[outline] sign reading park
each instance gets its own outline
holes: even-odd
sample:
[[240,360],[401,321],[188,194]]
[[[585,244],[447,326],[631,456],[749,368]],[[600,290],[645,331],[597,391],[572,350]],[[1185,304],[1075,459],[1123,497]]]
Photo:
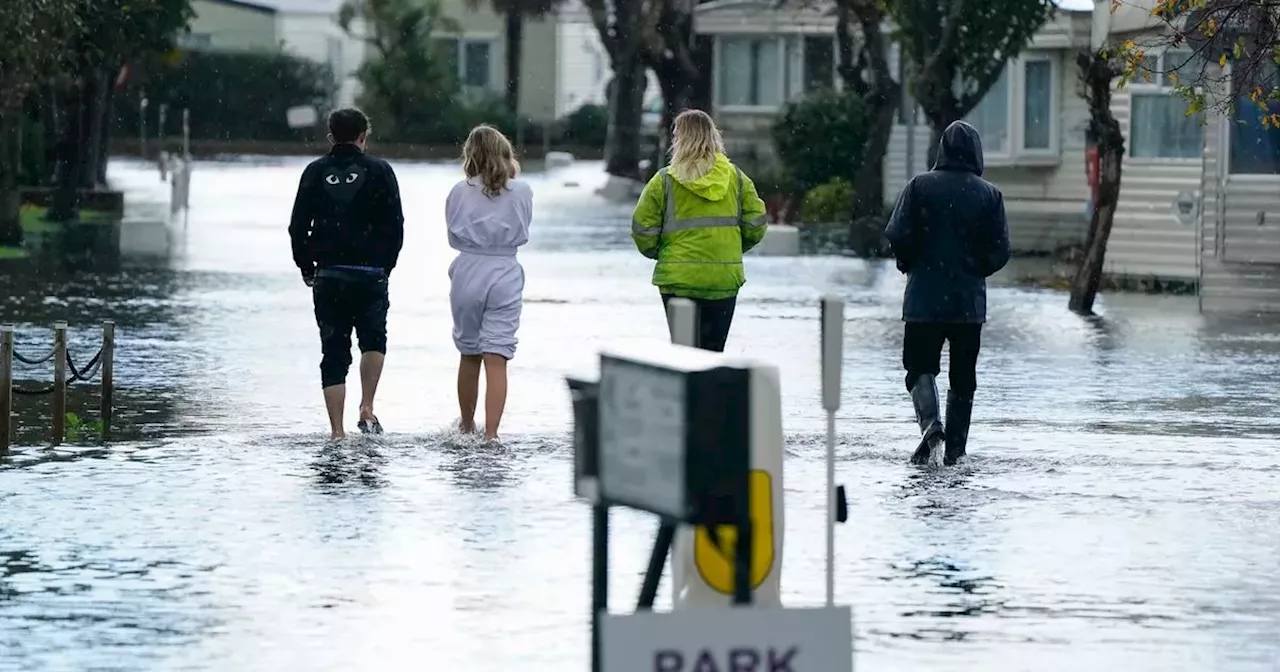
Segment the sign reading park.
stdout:
[[795,609],[736,607],[723,610],[689,610],[663,613],[653,612],[607,616],[602,623],[601,645],[603,672],[853,672],[851,610],[847,607]]

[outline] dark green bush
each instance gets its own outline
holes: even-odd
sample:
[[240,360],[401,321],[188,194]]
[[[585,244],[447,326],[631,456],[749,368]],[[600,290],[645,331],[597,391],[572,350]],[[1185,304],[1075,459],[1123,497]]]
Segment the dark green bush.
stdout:
[[866,107],[858,97],[830,90],[820,90],[801,100],[787,104],[776,119],[772,128],[773,139],[779,159],[798,191],[806,192],[835,178],[850,179],[861,162],[863,142],[867,136],[869,119]]
[[155,63],[131,80],[126,90],[118,92],[114,98],[117,137],[136,137],[139,127],[139,101],[144,92],[148,100],[148,134],[154,137],[158,106],[168,103],[165,135],[174,136],[181,134],[182,109],[190,109],[191,137],[196,139],[255,140],[288,140],[315,134],[317,129],[290,129],[286,120],[286,111],[293,106],[312,105],[323,113],[331,107],[336,86],[329,66],[283,53],[238,53],[189,51],[175,63]]
[[561,138],[565,143],[584,147],[601,148],[605,146],[608,126],[608,112],[606,106],[591,104],[584,104],[573,112],[565,116],[561,123]]

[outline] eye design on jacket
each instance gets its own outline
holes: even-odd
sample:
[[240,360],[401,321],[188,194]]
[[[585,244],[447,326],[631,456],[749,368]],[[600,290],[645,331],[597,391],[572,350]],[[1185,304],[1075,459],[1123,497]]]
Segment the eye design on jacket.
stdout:
[[339,177],[335,174],[330,174],[325,177],[326,182],[331,185],[337,185],[340,181]]
[[352,172],[347,175],[346,183],[349,184],[354,183],[358,179],[359,175],[354,172]]

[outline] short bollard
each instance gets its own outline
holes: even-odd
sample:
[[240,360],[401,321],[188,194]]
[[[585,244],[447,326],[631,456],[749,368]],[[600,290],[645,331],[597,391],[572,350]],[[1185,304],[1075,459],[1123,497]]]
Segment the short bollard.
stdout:
[[105,320],[102,328],[103,338],[100,363],[101,367],[101,395],[100,416],[102,427],[102,439],[105,443],[108,439],[113,413],[113,387],[114,365],[115,325],[114,320]]
[[12,325],[0,325],[0,457],[8,456],[12,436],[12,381],[14,341],[14,333]]
[[52,426],[51,443],[56,446],[61,444],[65,437],[67,369],[67,323],[63,321],[55,322],[55,345],[53,361],[54,365],[54,386],[52,404]]
[[[14,328],[10,325],[0,325],[0,457],[7,455],[14,437],[13,400],[14,395],[39,396],[50,395],[51,424],[50,443],[55,446],[62,444],[67,437],[67,391],[69,386],[78,382],[88,382],[101,373],[101,437],[104,443],[109,435],[113,414],[115,323],[107,319],[102,326],[102,347],[82,369],[77,367],[68,350],[68,327],[65,321],[55,322],[54,347],[41,357],[29,357],[16,352],[14,346]],[[39,366],[53,361],[53,384],[32,388],[15,386],[14,360],[26,365]]]

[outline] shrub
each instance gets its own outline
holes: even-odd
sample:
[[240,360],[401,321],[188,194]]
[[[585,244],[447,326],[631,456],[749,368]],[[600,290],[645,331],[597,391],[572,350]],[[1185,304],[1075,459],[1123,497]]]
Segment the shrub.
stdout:
[[794,181],[798,190],[803,192],[828,183],[834,178],[850,178],[861,161],[863,144],[868,132],[868,109],[857,96],[829,90],[822,90],[785,106],[774,122],[772,133],[778,156],[786,171]]
[[139,128],[139,101],[144,92],[148,100],[148,134],[154,137],[157,108],[167,102],[169,110],[164,133],[171,136],[180,133],[183,108],[190,109],[191,134],[194,139],[262,140],[285,140],[313,134],[314,130],[288,128],[286,110],[293,106],[312,105],[322,112],[331,106],[336,85],[329,67],[285,53],[235,53],[190,51],[175,62],[156,62],[113,98],[118,134],[135,137]]
[[584,147],[601,148],[605,146],[608,126],[608,112],[606,106],[591,104],[584,104],[571,113],[564,117],[560,124],[563,142],[570,144]]
[[848,181],[837,178],[809,190],[805,195],[800,208],[800,221],[805,224],[848,223],[852,216],[852,186]]

